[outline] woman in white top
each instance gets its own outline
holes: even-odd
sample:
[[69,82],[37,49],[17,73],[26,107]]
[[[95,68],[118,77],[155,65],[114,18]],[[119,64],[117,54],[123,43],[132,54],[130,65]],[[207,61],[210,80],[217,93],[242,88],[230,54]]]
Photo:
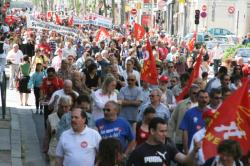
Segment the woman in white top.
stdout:
[[117,92],[115,91],[116,85],[116,80],[113,76],[109,76],[109,74],[105,79],[103,83],[101,88],[97,90],[92,93],[93,104],[93,108],[92,113],[95,121],[96,120],[104,117],[103,110],[105,103],[111,100],[117,101]]
[[44,153],[47,153],[49,156],[50,162],[50,166],[55,166],[56,146],[58,142],[56,138],[57,127],[60,120],[64,113],[65,113],[69,112],[72,105],[72,98],[69,96],[65,95],[61,97],[60,98],[58,105],[58,111],[53,113],[48,116],[47,125],[48,126],[46,131],[45,133],[43,149]]

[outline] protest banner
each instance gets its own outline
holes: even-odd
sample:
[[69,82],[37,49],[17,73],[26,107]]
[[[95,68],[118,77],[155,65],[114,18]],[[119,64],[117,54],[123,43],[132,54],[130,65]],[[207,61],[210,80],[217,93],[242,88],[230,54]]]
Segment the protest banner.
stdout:
[[112,19],[96,14],[90,13],[92,14],[89,14],[83,17],[82,19],[74,17],[74,25],[93,25],[102,27],[106,28],[111,29],[113,28]]
[[26,16],[27,20],[27,28],[42,29],[48,30],[55,31],[59,33],[68,34],[74,36],[78,36],[79,32],[79,31],[80,30],[69,27],[57,25],[51,22],[47,22],[35,19],[35,17],[31,15],[28,15]]

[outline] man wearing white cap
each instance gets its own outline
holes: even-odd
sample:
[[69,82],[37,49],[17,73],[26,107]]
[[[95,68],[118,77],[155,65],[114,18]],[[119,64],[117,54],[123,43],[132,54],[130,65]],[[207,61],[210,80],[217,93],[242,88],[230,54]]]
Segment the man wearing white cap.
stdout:
[[23,54],[21,50],[19,50],[19,48],[18,44],[14,44],[12,49],[8,52],[6,59],[7,59],[7,63],[10,64],[10,75],[9,88],[11,91],[14,87],[14,83],[16,75],[17,76],[19,65],[22,61],[23,57]]

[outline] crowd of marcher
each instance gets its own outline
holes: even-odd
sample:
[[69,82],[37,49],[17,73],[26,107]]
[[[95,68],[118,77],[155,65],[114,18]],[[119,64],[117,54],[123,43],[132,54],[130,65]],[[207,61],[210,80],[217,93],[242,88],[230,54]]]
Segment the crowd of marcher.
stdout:
[[[49,156],[50,165],[65,166],[91,165],[104,166],[127,165],[131,166],[156,165],[170,165],[171,161],[179,165],[207,165],[217,166],[242,165],[242,153],[238,142],[231,140],[223,140],[218,147],[218,154],[205,162],[201,149],[201,143],[205,133],[205,129],[213,115],[228,96],[242,85],[242,79],[249,76],[249,66],[240,58],[223,67],[220,60],[222,52],[216,47],[209,53],[204,46],[196,47],[191,54],[185,42],[179,42],[173,38],[166,36],[162,33],[157,34],[158,40],[151,40],[151,44],[158,74],[158,85],[152,85],[140,79],[140,72],[143,67],[143,63],[147,56],[146,41],[137,41],[130,35],[124,37],[113,35],[111,40],[94,41],[96,30],[92,30],[92,26],[86,26],[81,29],[83,36],[79,38],[75,38],[60,34],[55,31],[28,29],[23,26],[18,26],[9,31],[1,33],[2,46],[0,51],[2,59],[10,66],[9,89],[15,89],[20,92],[20,106],[29,106],[28,97],[32,91],[35,97],[36,113],[44,116],[44,124],[46,132],[44,137],[43,152]],[[195,80],[186,97],[178,103],[176,99],[180,94],[188,81],[199,53],[203,53],[199,79]],[[245,165],[250,165],[250,153],[244,159]],[[209,66],[214,63],[214,70]],[[206,50],[201,52],[200,49]]]

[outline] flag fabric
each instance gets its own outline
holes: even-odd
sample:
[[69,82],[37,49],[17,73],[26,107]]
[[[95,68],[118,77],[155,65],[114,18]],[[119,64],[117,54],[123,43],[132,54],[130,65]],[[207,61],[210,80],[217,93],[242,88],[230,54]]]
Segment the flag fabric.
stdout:
[[59,18],[61,17],[56,14],[55,15],[56,19],[56,24],[60,25],[62,22],[61,18]]
[[145,31],[143,27],[140,25],[136,23],[134,23],[134,36],[137,41],[141,40],[141,38],[142,40],[145,34]]
[[52,17],[52,11],[47,11],[47,20],[50,21]]
[[110,34],[109,33],[105,28],[101,27],[97,33],[96,38],[95,37],[96,42],[101,41],[99,40],[103,40],[107,38],[110,38]]
[[248,80],[246,80],[241,87],[234,92],[227,98],[226,98],[222,104],[215,113],[214,118],[207,127],[205,137],[202,143],[202,147],[205,160],[216,155],[217,153],[217,147],[219,143],[223,140],[228,139],[235,140],[239,142],[244,155],[246,155],[249,149],[250,145],[250,96],[248,93]]
[[194,68],[188,81],[186,86],[185,86],[183,90],[180,94],[180,95],[176,97],[176,101],[178,102],[182,100],[188,93],[190,88],[191,87],[193,82],[199,77],[200,68],[202,61],[202,52],[203,52],[201,49],[200,53],[197,58],[196,62],[194,66]]
[[73,26],[73,16],[72,16],[70,17],[69,17],[68,21],[68,25],[71,26]]
[[13,16],[13,15],[10,15],[6,16],[4,20],[6,24],[10,26],[10,25],[14,24],[15,21],[16,23],[16,17]]
[[144,59],[143,67],[141,71],[141,80],[142,80],[149,83],[153,85],[157,85],[158,83],[158,73],[157,73],[155,57],[153,55],[152,49],[150,44],[149,39],[147,39],[146,50],[147,50],[146,53],[147,54],[145,58]]
[[191,39],[188,43],[188,49],[191,53],[193,50],[195,45],[196,39],[196,35],[197,35],[195,31]]

